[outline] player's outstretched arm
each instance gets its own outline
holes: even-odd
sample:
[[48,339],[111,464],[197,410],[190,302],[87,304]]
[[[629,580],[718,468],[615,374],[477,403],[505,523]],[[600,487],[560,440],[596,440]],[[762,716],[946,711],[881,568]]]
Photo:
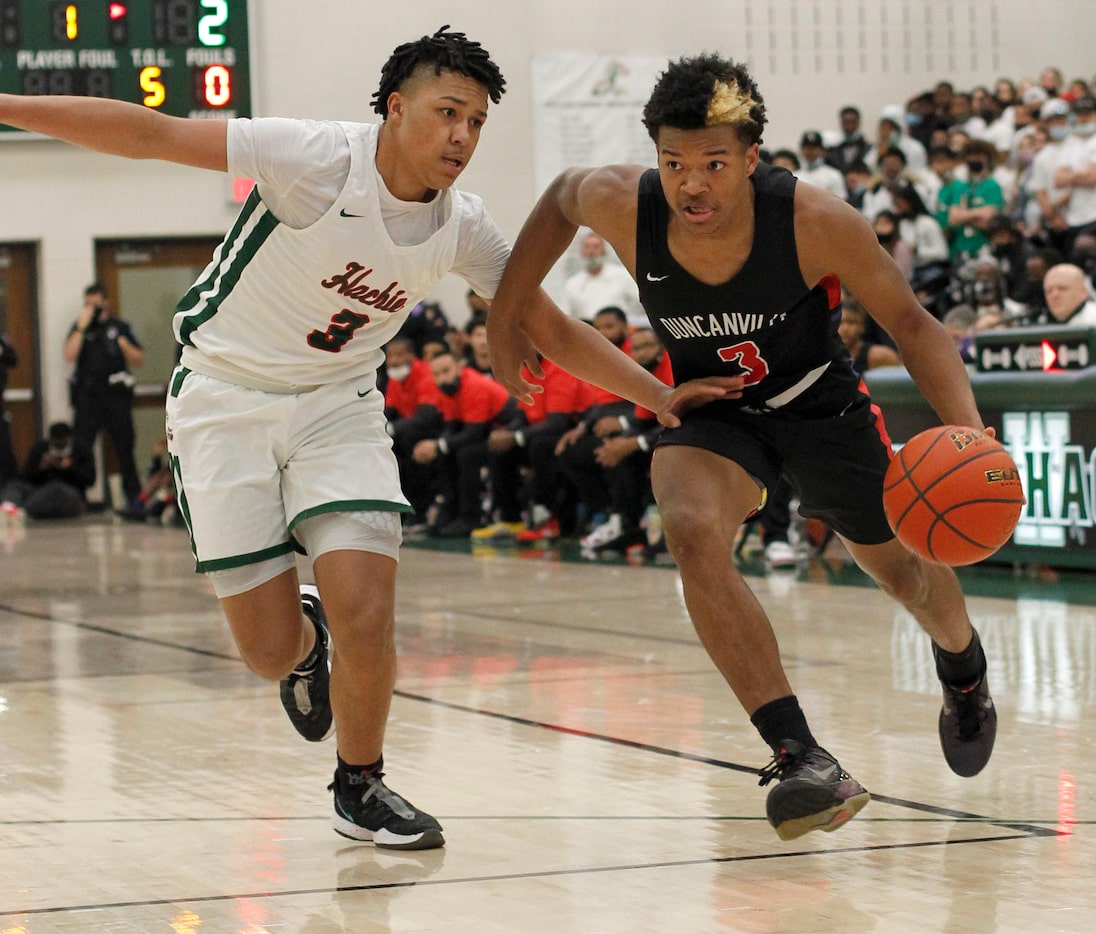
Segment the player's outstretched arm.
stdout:
[[588,226],[607,238],[618,250],[621,242],[634,240],[636,188],[642,167],[610,166],[595,168],[573,168],[562,173],[548,186],[528,217],[518,237],[488,315],[488,333],[495,376],[517,397],[527,399],[534,388],[521,376],[522,363],[529,365],[537,350],[577,376],[634,401],[661,398],[662,384],[616,350],[591,327],[564,314],[539,288],[541,282],[572,241],[579,226]]
[[534,332],[561,326],[565,316],[540,287],[541,282],[572,240],[580,221],[568,218],[567,205],[574,200],[574,193],[587,170],[570,170],[561,174],[549,185],[528,216],[517,239],[488,314],[487,329],[494,376],[514,395],[524,401],[530,401],[532,392],[539,390],[522,375],[523,365],[537,375],[537,348]]
[[682,383],[674,387],[666,387],[663,404],[655,410],[659,423],[666,427],[673,428],[680,426],[683,415],[690,410],[717,400],[740,398],[744,387],[744,376],[714,376],[698,378]]
[[66,96],[42,96],[0,94],[0,123],[24,130],[52,137],[90,150],[137,159],[157,159],[219,171],[227,171],[227,123],[219,120],[193,120],[160,114],[140,105],[107,99]]

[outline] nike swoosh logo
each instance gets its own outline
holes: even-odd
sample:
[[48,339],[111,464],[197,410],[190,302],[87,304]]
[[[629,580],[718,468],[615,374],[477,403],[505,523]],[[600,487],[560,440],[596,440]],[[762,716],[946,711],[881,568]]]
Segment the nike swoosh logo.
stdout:
[[357,395],[359,398],[363,398],[373,391],[372,387],[364,392],[358,391]]
[[653,276],[649,271],[646,275],[646,279],[651,282],[659,282],[669,278],[669,275],[657,276],[659,277]]
[[352,214],[345,211],[345,209],[340,209],[340,217],[349,218],[360,218],[365,216],[363,215]]

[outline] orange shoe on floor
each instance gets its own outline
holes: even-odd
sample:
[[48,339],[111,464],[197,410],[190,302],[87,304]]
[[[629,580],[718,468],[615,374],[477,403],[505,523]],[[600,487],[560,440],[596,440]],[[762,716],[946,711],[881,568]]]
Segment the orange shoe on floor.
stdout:
[[550,517],[533,529],[524,529],[516,535],[515,540],[519,543],[534,543],[540,541],[554,540],[560,537],[560,529],[558,521],[555,517]]

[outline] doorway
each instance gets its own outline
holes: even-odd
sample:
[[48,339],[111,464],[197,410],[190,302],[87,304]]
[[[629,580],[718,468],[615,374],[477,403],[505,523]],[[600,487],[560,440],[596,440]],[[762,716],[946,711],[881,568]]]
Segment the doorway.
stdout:
[[37,245],[30,243],[2,243],[0,247],[0,332],[17,356],[17,364],[8,371],[0,415],[8,420],[15,463],[20,470],[30,450],[44,433],[42,425],[42,404],[38,333],[37,280]]
[[[135,457],[139,471],[143,473],[156,440],[164,434],[164,408],[169,377],[177,362],[179,349],[172,332],[171,324],[176,305],[208,264],[221,236],[207,238],[103,240],[95,241],[96,277],[103,283],[121,318],[131,325],[145,352],[145,362],[134,374],[136,381],[133,412],[136,436]],[[104,499],[119,508],[125,502],[118,499],[110,478],[117,475],[117,461],[109,445],[104,445]]]

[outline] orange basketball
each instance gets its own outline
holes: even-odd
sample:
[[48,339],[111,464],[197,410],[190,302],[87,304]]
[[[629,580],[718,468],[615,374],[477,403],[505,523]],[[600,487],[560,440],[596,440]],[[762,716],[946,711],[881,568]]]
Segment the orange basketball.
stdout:
[[1026,501],[1015,462],[1000,443],[979,430],[953,425],[929,429],[916,435],[897,452],[888,469],[884,480],[883,503],[887,519],[901,542],[930,561],[951,566],[971,565],[993,554],[1009,540]]

